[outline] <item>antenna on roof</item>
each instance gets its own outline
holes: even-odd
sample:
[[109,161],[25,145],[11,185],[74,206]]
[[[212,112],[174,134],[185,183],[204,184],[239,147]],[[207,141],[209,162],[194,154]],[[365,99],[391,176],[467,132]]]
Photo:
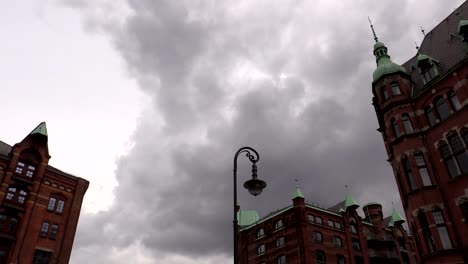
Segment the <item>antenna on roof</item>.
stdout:
[[372,23],[370,19],[370,17],[368,17],[368,18],[370,25],[374,38],[375,42],[378,42],[378,39],[376,34]]
[[424,37],[426,36],[424,28],[421,26],[421,31]]

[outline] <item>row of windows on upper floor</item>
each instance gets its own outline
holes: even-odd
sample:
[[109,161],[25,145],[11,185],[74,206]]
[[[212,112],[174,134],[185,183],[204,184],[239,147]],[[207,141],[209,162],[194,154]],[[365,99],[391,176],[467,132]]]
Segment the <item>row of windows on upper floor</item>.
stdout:
[[[436,77],[438,76],[438,71],[436,65],[433,63],[424,63],[421,68],[420,66],[420,71],[422,79],[424,84],[428,83]],[[380,88],[381,98],[382,96],[383,102],[384,101],[390,98],[390,96],[394,96],[401,95],[401,91],[399,83],[396,81],[394,81],[390,83],[390,89],[391,93],[389,93],[389,89],[385,85]]]
[[420,247],[424,249],[424,254],[429,254],[437,250],[444,249],[449,249],[453,248],[452,244],[452,240],[448,231],[443,211],[439,208],[434,208],[431,213],[432,213],[433,224],[428,222],[428,214],[421,210],[418,214],[417,217],[420,232],[418,233],[416,229],[414,221],[412,222],[411,227],[414,233],[420,235],[416,237]]
[[[321,217],[319,216],[315,216],[311,214],[308,214],[308,220],[310,223],[314,223],[323,225],[323,221]],[[331,220],[328,220],[328,225],[330,228],[334,228],[340,230],[342,230],[342,224],[339,222]],[[279,219],[274,222],[274,230],[279,230],[285,227],[282,219]],[[257,229],[256,236],[257,238],[261,238],[265,236],[265,231],[263,227],[261,227]],[[357,233],[356,228],[355,228],[351,230],[355,230]]]
[[[322,264],[327,263],[327,257],[325,252],[321,250],[316,250],[315,253],[316,263],[320,263]],[[336,258],[337,264],[346,264],[346,259],[344,255],[338,254],[337,253]],[[277,257],[277,264],[286,264],[286,257],[285,255],[281,255]],[[355,259],[355,263],[358,264],[363,264],[364,262],[362,258],[363,257],[357,256]],[[267,263],[263,261],[259,263],[261,264],[265,264]]]
[[[26,189],[22,189],[21,187],[14,186],[8,188],[7,193],[5,197],[6,201],[17,205],[23,207],[27,198],[28,193]],[[60,197],[50,197],[49,200],[47,210],[51,212],[55,212],[59,214],[62,214],[64,210],[65,206],[65,199]]]
[[[450,90],[447,95],[449,99],[450,103],[448,103],[443,96],[439,96],[434,99],[434,103],[435,109],[428,105],[424,109],[426,119],[430,126],[434,125],[439,121],[443,121],[448,118],[451,114],[451,112],[456,112],[462,107],[460,102],[456,94],[453,90]],[[390,123],[395,139],[405,134],[409,134],[414,133],[413,123],[408,113],[403,113],[401,116],[401,124],[394,118],[390,119]],[[400,128],[402,124],[403,130]]]
[[[465,174],[468,174],[468,129],[462,131],[461,136],[456,132],[452,132],[448,134],[447,139],[448,143],[443,139],[439,144],[439,150],[443,159],[447,173],[452,178]],[[407,185],[410,192],[421,186],[429,186],[433,185],[432,176],[427,167],[425,155],[421,152],[417,152],[413,154],[413,160],[410,160],[410,157],[404,155],[401,159],[401,164],[407,179],[408,184]],[[399,178],[398,172],[397,177]]]

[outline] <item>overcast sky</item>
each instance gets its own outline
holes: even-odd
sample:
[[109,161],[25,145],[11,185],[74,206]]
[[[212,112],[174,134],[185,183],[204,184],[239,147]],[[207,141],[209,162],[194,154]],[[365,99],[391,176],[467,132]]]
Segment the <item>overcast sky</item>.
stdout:
[[103,0],[35,1],[19,0],[0,3],[0,78],[2,89],[3,124],[0,139],[11,145],[19,141],[41,121],[47,121],[51,164],[91,182],[84,203],[71,260],[72,264],[91,263],[115,264],[132,263],[206,264],[227,262],[231,259],[232,159],[237,149],[245,145],[252,146],[260,153],[259,177],[268,182],[268,188],[258,197],[251,197],[240,185],[250,177],[249,162],[243,155],[239,159],[239,202],[242,209],[256,210],[262,215],[290,204],[296,177],[309,203],[330,206],[344,199],[347,185],[359,203],[382,202],[388,215],[392,202],[401,210],[398,192],[386,155],[371,102],[371,76],[376,64],[372,52],[373,40],[367,18],[372,18],[380,41],[386,44],[393,61],[401,64],[415,54],[415,43],[422,40],[421,25],[427,32],[464,1],[414,0],[305,1],[257,0],[218,1],[187,0],[169,1],[149,0],[110,1]]

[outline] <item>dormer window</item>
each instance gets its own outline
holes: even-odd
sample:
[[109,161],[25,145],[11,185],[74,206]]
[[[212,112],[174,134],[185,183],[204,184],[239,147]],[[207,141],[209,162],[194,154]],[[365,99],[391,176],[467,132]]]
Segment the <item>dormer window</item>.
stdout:
[[398,83],[399,82],[392,82],[391,84],[392,92],[394,96],[397,95],[401,95],[401,92],[400,87]]
[[436,64],[439,62],[435,60],[428,56],[423,54],[419,54],[417,60],[418,58],[418,65],[421,75],[424,84],[426,84],[433,80],[433,79],[439,75]]

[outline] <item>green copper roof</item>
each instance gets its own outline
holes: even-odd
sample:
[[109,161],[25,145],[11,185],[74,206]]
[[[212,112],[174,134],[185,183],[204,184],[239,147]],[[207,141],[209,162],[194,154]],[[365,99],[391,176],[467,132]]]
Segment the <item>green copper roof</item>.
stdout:
[[390,223],[395,224],[401,224],[407,221],[399,214],[399,212],[394,208],[393,207],[392,214],[392,218]]
[[376,56],[377,62],[377,68],[374,70],[373,75],[373,81],[375,82],[381,77],[386,74],[396,73],[400,72],[402,73],[406,73],[406,69],[402,66],[395,63],[391,61],[390,57],[387,53],[387,49],[385,45],[384,44],[380,42],[376,42],[374,46],[374,55]]
[[33,135],[31,134],[39,134],[43,135],[47,137],[48,135],[46,126],[46,122],[42,122],[29,134]]
[[239,210],[237,214],[238,218],[238,224],[241,226],[247,226],[252,224],[258,221],[259,220],[259,216],[257,212],[255,211],[245,211]]
[[297,184],[296,187],[295,191],[293,195],[293,199],[298,198],[304,198],[304,195],[300,189],[299,184]]
[[345,203],[346,209],[347,210],[348,208],[353,209],[357,209],[359,206],[355,199],[352,197],[350,193],[348,193],[346,197]]
[[385,45],[381,42],[376,42],[374,45],[374,50],[376,50],[378,48],[384,47],[385,49]]

